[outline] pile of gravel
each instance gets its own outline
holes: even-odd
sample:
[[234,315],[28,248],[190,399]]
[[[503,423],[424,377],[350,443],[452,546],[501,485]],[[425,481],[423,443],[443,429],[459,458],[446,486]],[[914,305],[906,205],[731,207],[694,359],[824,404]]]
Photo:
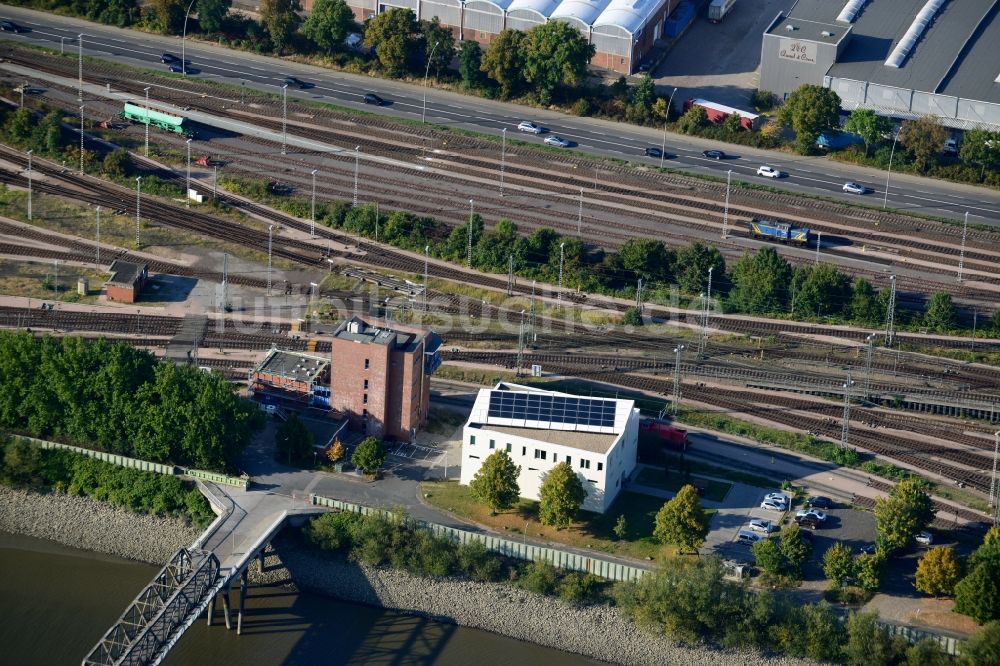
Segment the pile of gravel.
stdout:
[[139,514],[92,499],[62,494],[43,494],[0,486],[0,531],[13,533],[51,540],[68,546],[105,553],[162,566],[180,548],[192,544],[202,532],[179,519]]
[[816,663],[795,658],[766,656],[754,651],[725,651],[702,647],[686,647],[641,630],[617,609],[607,606],[577,607],[500,583],[481,583],[451,579],[431,581],[396,570],[364,566],[320,553],[287,538],[279,538],[274,545],[276,549],[266,560],[264,575],[254,568],[250,573],[257,582],[286,582],[291,578],[297,587],[347,601],[396,610],[441,621],[488,631],[523,641],[535,643],[613,663],[639,666],[673,664],[696,666],[745,666],[749,665],[796,666]]

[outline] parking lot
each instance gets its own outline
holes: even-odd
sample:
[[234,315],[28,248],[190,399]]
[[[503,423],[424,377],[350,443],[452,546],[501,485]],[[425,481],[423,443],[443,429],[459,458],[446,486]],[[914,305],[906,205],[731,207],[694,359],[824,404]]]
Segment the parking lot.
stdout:
[[445,453],[442,449],[411,443],[394,442],[387,445],[388,453],[390,459],[395,458],[397,463],[414,462],[425,464],[432,468],[442,463]]

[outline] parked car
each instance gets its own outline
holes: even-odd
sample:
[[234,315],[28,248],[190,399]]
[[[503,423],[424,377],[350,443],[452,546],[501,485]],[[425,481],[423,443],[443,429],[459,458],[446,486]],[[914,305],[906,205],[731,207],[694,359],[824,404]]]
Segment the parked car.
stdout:
[[789,504],[790,500],[789,496],[787,494],[779,492],[772,492],[765,495],[764,500],[769,501],[773,501],[785,504]]
[[779,529],[772,521],[763,519],[753,519],[749,521],[748,527],[752,532],[760,532],[765,534],[769,534]]
[[760,508],[763,509],[783,512],[787,510],[787,506],[786,504],[773,501],[769,500],[765,500],[760,504]]
[[795,519],[796,523],[802,528],[809,528],[807,529],[815,530],[822,526],[821,522],[811,515],[805,516],[796,516]]
[[301,80],[294,76],[287,76],[284,80],[285,84],[291,87],[296,87],[300,89],[305,89],[311,87],[309,84]]
[[782,178],[785,174],[781,171],[772,166],[763,165],[757,168],[756,175],[773,178]]
[[376,94],[372,93],[366,93],[363,98],[365,104],[372,104],[377,106],[381,106],[385,105],[386,101],[382,98]]
[[810,508],[799,510],[796,514],[796,518],[803,518],[810,517],[820,522],[824,522],[828,519],[826,513],[818,509]]
[[847,193],[857,194],[862,195],[867,193],[871,190],[865,186],[850,181],[843,184],[842,190]]
[[12,21],[7,19],[2,19],[4,20],[0,20],[0,31],[19,33],[26,32],[28,29]]
[[570,146],[570,142],[558,136],[554,135],[546,138],[544,141],[545,144],[557,147],[564,148]]
[[712,149],[703,151],[703,156],[707,158],[715,159],[720,160],[726,157],[724,151]]
[[168,64],[178,62],[180,62],[180,58],[170,53],[165,52],[161,55],[160,59],[161,63]]
[[748,530],[739,530],[736,541],[743,544],[751,545],[765,538]]
[[518,131],[539,134],[543,132],[543,128],[535,123],[528,121],[521,121],[517,127]]
[[805,507],[824,509],[828,510],[833,508],[833,502],[829,498],[822,496],[812,496],[807,499],[805,503]]
[[943,153],[953,155],[957,154],[958,148],[956,140],[949,138],[944,142],[943,149]]
[[875,555],[877,549],[874,544],[866,544],[858,547],[858,554]]
[[931,545],[934,541],[933,534],[927,531],[920,531],[915,537],[916,543],[927,546]]

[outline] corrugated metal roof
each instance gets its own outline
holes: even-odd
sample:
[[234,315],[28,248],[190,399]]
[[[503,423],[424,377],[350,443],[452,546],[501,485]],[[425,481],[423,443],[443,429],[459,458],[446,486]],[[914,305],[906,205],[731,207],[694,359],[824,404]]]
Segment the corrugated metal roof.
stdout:
[[547,19],[560,3],[556,0],[513,0],[507,8],[508,12],[519,10],[532,11]]
[[612,1],[613,0],[563,0],[552,13],[550,18],[555,19],[560,19],[575,18],[590,27]]
[[611,0],[607,7],[593,23],[593,27],[606,26],[616,26],[634,35],[644,27],[650,16],[660,9],[667,0]]
[[465,3],[467,7],[478,2],[494,6],[502,12],[504,12],[508,10],[513,0],[469,0]]

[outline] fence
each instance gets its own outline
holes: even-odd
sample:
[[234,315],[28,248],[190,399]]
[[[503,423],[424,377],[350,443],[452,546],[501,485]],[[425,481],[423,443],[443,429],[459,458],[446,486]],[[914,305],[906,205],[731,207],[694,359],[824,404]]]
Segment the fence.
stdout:
[[879,622],[878,624],[887,630],[892,636],[899,635],[904,637],[911,643],[915,643],[926,638],[934,640],[942,649],[945,653],[952,656],[956,656],[960,655],[960,647],[961,639],[956,638],[951,636],[947,636],[903,625],[898,625]]
[[[513,541],[490,535],[463,530],[429,522],[410,519],[409,524],[418,527],[426,528],[436,534],[464,544],[473,541],[480,541],[488,550],[513,558],[530,561],[546,561],[557,567],[574,571],[587,572],[613,581],[628,581],[640,579],[648,570],[602,559],[522,542]],[[311,494],[309,499],[313,505],[366,515],[387,515],[391,512],[380,509]]]
[[193,469],[132,458],[114,453],[93,450],[81,447],[24,436],[12,436],[45,449],[61,449],[70,451],[122,467],[168,475],[184,475],[223,485],[238,487],[244,490],[248,490],[250,483],[250,477],[245,475],[238,477],[234,477],[219,473]]

